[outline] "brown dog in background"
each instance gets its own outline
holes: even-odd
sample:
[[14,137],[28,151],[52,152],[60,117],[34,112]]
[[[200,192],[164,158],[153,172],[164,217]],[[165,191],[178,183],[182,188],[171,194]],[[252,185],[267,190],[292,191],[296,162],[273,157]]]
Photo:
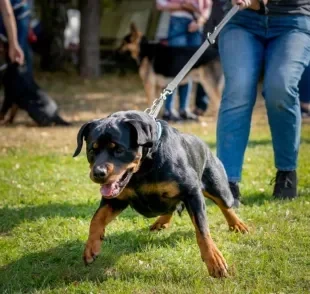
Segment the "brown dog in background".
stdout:
[[[137,28],[135,24],[131,24],[129,35],[125,36],[121,45],[118,51],[122,53],[130,53],[131,57],[137,61],[139,68],[139,75],[143,83],[147,98],[147,102],[150,106],[157,96],[158,88],[163,89],[169,84],[183,66],[196,51],[197,47],[188,48],[167,46],[159,43],[154,43],[148,42],[141,32]],[[209,48],[190,71],[186,77],[182,80],[181,84],[185,84],[190,80],[201,84],[210,99],[214,104],[216,109],[218,109],[224,82],[220,63],[217,50]],[[168,75],[173,71],[168,68],[177,63],[177,69],[172,75]]]

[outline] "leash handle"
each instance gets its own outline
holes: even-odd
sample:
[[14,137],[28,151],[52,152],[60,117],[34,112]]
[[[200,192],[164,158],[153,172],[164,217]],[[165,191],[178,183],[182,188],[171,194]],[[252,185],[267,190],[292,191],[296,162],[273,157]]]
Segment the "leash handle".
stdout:
[[222,29],[231,18],[239,11],[239,5],[234,5],[225,16],[219,24],[214,30],[212,34],[209,33],[206,39],[203,43],[199,48],[189,60],[182,69],[177,75],[167,86],[162,92],[159,97],[153,103],[151,107],[146,109],[145,112],[156,118],[162,106],[164,101],[168,95],[172,94],[178,85],[184,78],[188,73],[193,66],[198,60],[209,46],[215,43],[216,38]]

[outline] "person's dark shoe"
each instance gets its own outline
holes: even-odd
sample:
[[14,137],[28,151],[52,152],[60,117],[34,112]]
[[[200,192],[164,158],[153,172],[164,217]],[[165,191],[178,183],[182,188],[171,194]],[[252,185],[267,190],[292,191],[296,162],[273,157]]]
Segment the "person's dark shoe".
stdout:
[[204,115],[206,111],[203,110],[199,108],[195,108],[195,110],[193,112],[195,115],[199,117],[200,116],[204,116]]
[[237,208],[239,207],[241,202],[240,201],[240,191],[239,186],[237,182],[229,182],[229,184],[230,190],[234,198],[234,202],[233,207]]
[[172,111],[165,111],[163,115],[162,119],[169,122],[169,121],[176,122],[180,120],[181,119],[177,112],[176,113],[173,109]]
[[297,176],[296,171],[281,171],[279,170],[276,175],[275,179],[271,182],[275,183],[273,194],[274,197],[278,199],[292,199],[296,197],[297,197]]
[[198,116],[193,113],[189,112],[191,111],[185,110],[181,110],[180,113],[180,118],[183,120],[198,121]]

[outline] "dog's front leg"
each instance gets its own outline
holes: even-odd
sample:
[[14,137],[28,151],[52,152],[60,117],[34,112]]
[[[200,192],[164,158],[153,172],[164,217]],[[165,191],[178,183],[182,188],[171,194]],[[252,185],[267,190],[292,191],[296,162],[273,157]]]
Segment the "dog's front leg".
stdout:
[[228,267],[225,260],[223,256],[216,246],[210,234],[206,216],[205,208],[205,204],[203,196],[198,190],[195,194],[188,195],[184,202],[189,213],[192,221],[195,227],[197,242],[199,246],[201,254],[202,259],[206,264],[210,275],[217,278],[224,277],[228,275],[227,271]]
[[84,261],[86,265],[92,263],[97,257],[99,255],[102,241],[104,239],[105,229],[108,224],[128,206],[128,203],[117,199],[113,199],[109,201],[104,199],[101,200],[100,206],[93,217],[90,225],[89,234],[88,240],[86,244],[83,256]]

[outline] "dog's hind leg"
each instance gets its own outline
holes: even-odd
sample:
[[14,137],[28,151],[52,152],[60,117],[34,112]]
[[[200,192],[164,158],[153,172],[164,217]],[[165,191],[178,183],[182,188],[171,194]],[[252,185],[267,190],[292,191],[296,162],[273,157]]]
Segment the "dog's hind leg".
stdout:
[[156,86],[150,81],[146,81],[148,82],[144,84],[144,88],[147,99],[147,103],[150,107],[155,99],[156,91]]
[[209,97],[209,98],[212,104],[213,103],[216,114],[217,114],[219,108],[221,97],[221,91],[218,86],[216,82],[214,80],[213,75],[210,69],[205,67],[201,69],[199,73],[200,77],[200,79],[199,80],[202,86]]
[[141,63],[139,70],[139,75],[142,81],[147,99],[148,106],[149,105],[151,105],[155,98],[156,92],[156,79],[155,74],[152,68],[152,65],[147,58],[144,58]]
[[246,225],[242,222],[231,207],[234,201],[233,196],[230,190],[227,178],[226,173],[222,164],[215,156],[210,153],[208,157],[209,159],[204,170],[202,179],[203,191],[203,195],[213,201],[218,205],[225,217],[229,227],[229,229],[238,232],[247,233],[248,229]]
[[237,232],[246,233],[248,232],[248,229],[246,225],[241,221],[232,208],[227,208],[223,202],[219,197],[215,197],[208,193],[207,191],[203,191],[203,193],[205,197],[210,199],[217,204],[217,205],[221,210],[226,219],[227,222],[230,230],[233,231]]
[[168,215],[163,215],[159,217],[158,218],[151,226],[150,229],[152,231],[157,231],[168,228],[170,225],[171,220],[172,218],[172,214],[166,214]]

